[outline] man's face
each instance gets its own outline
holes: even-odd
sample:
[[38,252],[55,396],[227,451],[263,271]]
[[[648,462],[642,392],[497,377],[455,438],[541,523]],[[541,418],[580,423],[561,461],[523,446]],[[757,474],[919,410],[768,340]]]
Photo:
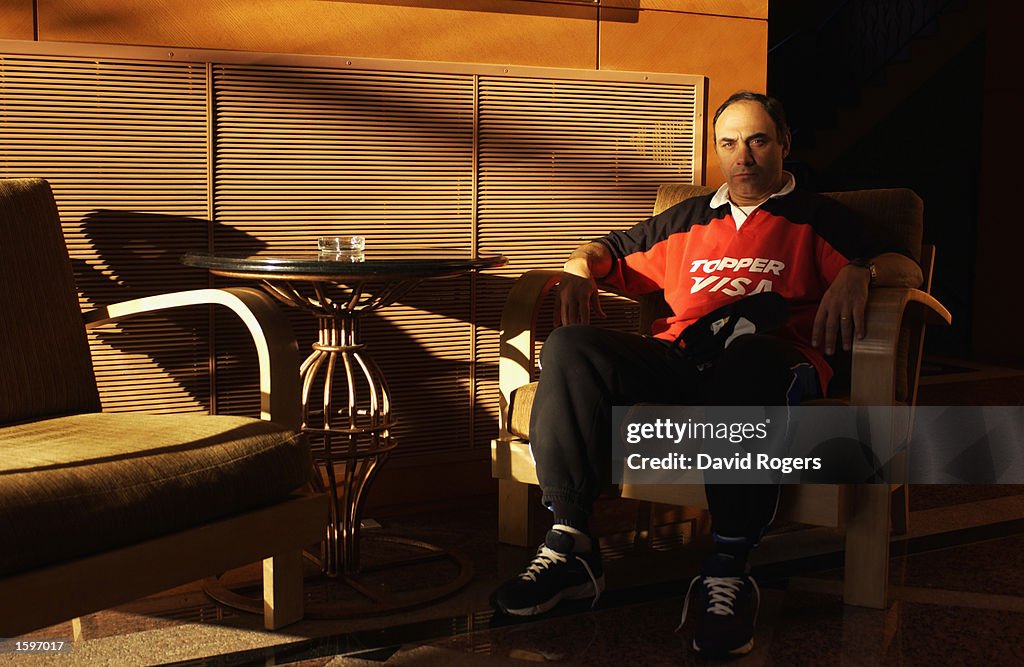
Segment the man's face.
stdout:
[[742,101],[733,104],[721,113],[715,126],[716,151],[721,169],[729,187],[730,197],[736,204],[745,205],[758,203],[781,188],[783,159],[789,152],[789,140],[787,136],[780,142],[774,121],[761,105],[752,101]]

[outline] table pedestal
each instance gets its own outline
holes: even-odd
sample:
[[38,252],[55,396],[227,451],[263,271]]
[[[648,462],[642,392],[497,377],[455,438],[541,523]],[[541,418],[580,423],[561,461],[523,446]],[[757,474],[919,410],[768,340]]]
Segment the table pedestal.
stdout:
[[[318,316],[319,334],[312,352],[301,365],[302,389],[302,428],[309,436],[314,458],[325,474],[331,495],[330,514],[321,555],[322,569],[329,576],[355,573],[359,568],[359,537],[363,500],[373,478],[396,444],[389,431],[396,423],[391,411],[391,402],[386,380],[359,340],[360,311]],[[311,398],[314,390],[318,390],[319,400]],[[342,393],[341,401],[335,396]]]
[[[463,587],[473,577],[472,563],[461,554],[414,539],[382,535],[369,538],[382,559],[365,567],[360,561],[362,503],[377,472],[397,444],[390,431],[395,424],[387,381],[359,339],[361,318],[390,304],[418,284],[420,279],[393,280],[371,284],[357,281],[344,285],[310,281],[263,280],[265,289],[284,303],[311,312],[318,319],[318,338],[300,369],[302,384],[302,430],[308,435],[314,460],[325,479],[331,497],[329,513],[318,565],[328,581],[307,582],[307,616],[332,618],[383,613],[418,606],[448,595]],[[411,592],[390,589],[383,583],[389,579],[410,578],[409,569],[419,567],[433,568],[419,580],[438,581],[436,573],[441,561],[449,561],[448,571],[454,566],[455,576]],[[206,587],[214,598],[234,606],[246,606],[245,600],[219,584]]]

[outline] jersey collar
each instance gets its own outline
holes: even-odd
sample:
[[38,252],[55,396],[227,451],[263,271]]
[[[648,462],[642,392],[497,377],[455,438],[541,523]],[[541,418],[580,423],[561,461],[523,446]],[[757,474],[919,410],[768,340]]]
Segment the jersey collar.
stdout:
[[[710,208],[715,209],[726,204],[730,204],[729,195],[728,183],[723,183],[710,202]],[[770,195],[769,199],[782,197],[792,192],[796,186],[795,176],[791,173],[787,171],[783,171],[785,181],[781,189],[774,194]]]

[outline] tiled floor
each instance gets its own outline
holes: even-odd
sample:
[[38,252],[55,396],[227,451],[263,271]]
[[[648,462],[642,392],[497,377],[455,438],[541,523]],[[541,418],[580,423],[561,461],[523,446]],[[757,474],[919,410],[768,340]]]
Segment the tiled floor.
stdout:
[[[697,660],[690,649],[691,624],[676,633],[684,590],[708,544],[703,538],[690,543],[684,522],[657,544],[665,551],[632,552],[623,534],[611,535],[605,548],[609,589],[593,610],[587,602],[571,603],[540,619],[518,621],[494,614],[487,599],[495,584],[518,569],[530,556],[530,550],[494,545],[495,507],[487,499],[468,509],[395,517],[385,522],[385,529],[459,549],[471,557],[476,571],[470,584],[452,597],[423,608],[386,616],[333,620],[307,620],[280,633],[263,633],[255,616],[228,611],[210,602],[195,585],[83,618],[83,635],[70,654],[56,657],[22,656],[11,664],[129,665],[184,662],[197,665],[294,664],[306,667],[361,665],[496,665],[547,662],[586,665],[651,665],[688,664]],[[891,564],[892,604],[884,612],[846,607],[841,603],[840,537],[831,530],[790,527],[766,539],[754,568],[763,592],[755,651],[740,664],[1018,664],[1024,649],[1024,579],[1021,552],[1024,542],[1024,487],[920,487],[908,535],[895,540]],[[603,527],[617,528],[633,510],[622,500],[602,503]],[[37,637],[71,638],[70,623],[33,633]],[[413,582],[423,573],[406,572]],[[957,503],[944,507],[943,496]]]
[[[82,636],[69,654],[58,656],[0,656],[2,664],[121,665],[174,663],[204,665],[297,665],[303,667],[366,665],[520,665],[536,662],[588,665],[676,665],[698,662],[689,647],[692,625],[675,634],[686,588],[708,546],[706,537],[693,538],[687,516],[675,507],[658,512],[664,527],[652,549],[633,550],[627,530],[636,508],[630,501],[610,500],[599,504],[596,529],[602,534],[609,589],[593,610],[586,601],[562,606],[544,618],[516,621],[493,613],[488,599],[495,585],[518,570],[530,557],[533,550],[496,545],[496,505],[490,497],[463,506],[382,517],[382,534],[404,535],[460,551],[473,562],[474,576],[458,593],[427,606],[392,614],[333,620],[308,619],[275,634],[260,630],[260,619],[213,604],[195,584],[81,619]],[[779,526],[755,554],[755,572],[763,593],[754,652],[736,664],[835,664],[868,665],[1022,664],[1024,639],[1024,487],[912,487],[910,533],[893,540],[890,606],[880,611],[845,607],[841,601],[841,535],[829,529]],[[395,579],[400,585],[417,585],[453,575],[451,564],[434,564],[399,572]],[[31,633],[33,637],[72,639],[72,625],[68,623]],[[925,399],[939,405],[945,400],[933,386],[921,388]],[[233,573],[233,580],[255,579],[255,569]],[[367,563],[375,558],[374,548],[367,548]]]

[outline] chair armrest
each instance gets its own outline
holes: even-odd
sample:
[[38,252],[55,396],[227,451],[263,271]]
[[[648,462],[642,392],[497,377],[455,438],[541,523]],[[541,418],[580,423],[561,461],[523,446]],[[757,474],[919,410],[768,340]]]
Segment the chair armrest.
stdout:
[[83,316],[88,329],[97,327],[139,314],[192,305],[220,305],[228,308],[240,318],[252,337],[258,354],[259,370],[261,418],[295,429],[300,428],[300,409],[299,364],[297,343],[290,324],[272,298],[261,290],[245,287],[219,289],[199,289],[151,296],[117,303],[85,312]]
[[536,364],[535,351],[537,313],[544,298],[559,281],[562,275],[562,270],[537,269],[526,272],[517,279],[509,292],[502,312],[499,349],[499,381],[500,395],[499,426],[502,432],[507,432],[507,417],[512,391],[532,381]]
[[[926,324],[951,324],[952,317],[948,310],[928,293],[910,288],[875,288],[870,290],[865,316],[866,331],[864,339],[855,340],[853,346],[853,375],[851,389],[851,404],[856,405],[890,405],[895,394],[896,368],[901,328],[905,326],[922,326]],[[911,321],[905,321],[905,316],[910,316]]]

